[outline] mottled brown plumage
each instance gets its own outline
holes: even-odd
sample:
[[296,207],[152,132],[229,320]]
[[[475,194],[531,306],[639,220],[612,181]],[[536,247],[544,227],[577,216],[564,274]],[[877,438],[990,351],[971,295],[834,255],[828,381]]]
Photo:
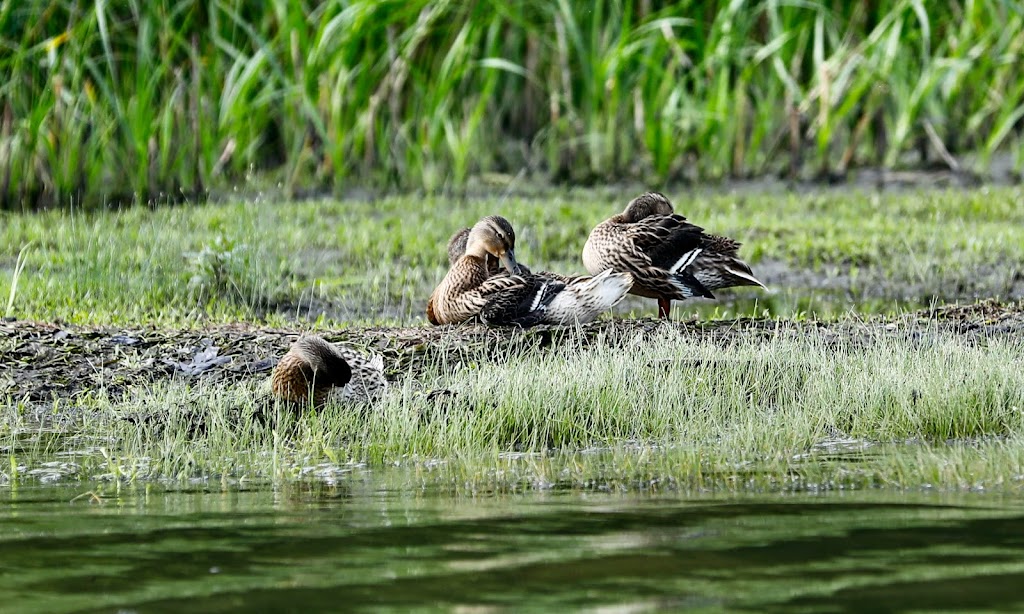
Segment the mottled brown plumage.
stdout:
[[488,324],[529,326],[538,324],[566,325],[590,322],[622,300],[633,284],[631,275],[607,270],[596,275],[567,278],[563,276],[546,272],[519,276],[526,283],[495,294],[481,312],[481,319]]
[[297,340],[277,364],[271,378],[271,391],[274,397],[282,401],[298,406],[322,407],[334,389],[339,387],[341,399],[351,402],[367,402],[375,400],[383,393],[387,385],[383,375],[383,361],[381,356],[367,357],[349,348],[333,344],[317,336],[305,335]]
[[[427,305],[428,319],[435,324],[455,323],[478,317],[486,324],[529,326],[540,324],[565,324],[590,321],[619,301],[626,293],[633,281],[630,276],[608,272],[594,277],[568,278],[553,274],[531,274],[511,257],[514,244],[514,233],[506,220],[493,216],[480,221],[469,233],[461,231],[452,237],[448,244],[449,258],[454,263],[445,278],[433,293]],[[487,260],[503,261],[512,275],[495,271]]]
[[352,377],[348,384],[341,389],[341,400],[348,403],[369,403],[377,401],[388,390],[388,383],[384,375],[384,365],[383,356],[376,354],[367,355],[345,346],[334,345],[349,364],[352,370]]
[[321,407],[326,400],[332,388],[346,386],[352,377],[351,367],[334,346],[320,337],[312,336],[304,336],[299,338],[277,364],[271,377],[271,389],[274,396],[280,400],[299,405],[306,405],[312,400],[313,407]]
[[668,318],[671,301],[695,297],[714,298],[712,290],[728,287],[746,285],[764,286],[753,274],[749,266],[737,257],[739,243],[726,237],[704,234],[703,229],[688,222],[685,217],[675,214],[669,200],[660,193],[648,192],[632,200],[623,212],[597,225],[590,234],[583,251],[584,266],[592,273],[608,269],[631,273],[634,279],[631,294],[659,299],[659,315]]
[[[435,289],[428,301],[427,308],[428,321],[436,325],[458,323],[477,317],[491,294],[505,288],[512,287],[520,283],[511,277],[496,277],[491,281],[487,261],[489,256],[503,264],[511,272],[518,272],[518,267],[514,257],[514,247],[515,235],[510,223],[501,216],[490,216],[482,219],[467,234],[464,252],[451,267],[442,281]],[[455,237],[449,243],[449,254],[451,255]]]
[[[496,295],[491,301],[491,306],[482,310],[482,316],[489,321],[499,321],[518,318],[514,315],[525,296],[534,298],[544,282],[549,282],[544,292],[565,291],[564,297],[552,296],[543,314],[536,314],[543,323],[556,324],[584,323],[592,321],[619,302],[625,295],[633,279],[627,275],[569,276],[547,271],[533,273],[522,263],[517,262],[521,275],[527,283]],[[464,228],[454,234],[448,242],[448,261],[454,265],[465,253],[470,229]],[[486,261],[488,277],[510,275],[500,265],[495,257],[488,255]],[[546,297],[541,296],[542,304]]]

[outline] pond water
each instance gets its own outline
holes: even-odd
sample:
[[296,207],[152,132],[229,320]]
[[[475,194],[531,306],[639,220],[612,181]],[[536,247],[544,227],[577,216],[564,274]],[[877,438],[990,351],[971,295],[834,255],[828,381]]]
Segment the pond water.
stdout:
[[860,612],[1024,609],[1024,499],[985,494],[950,495],[865,493],[757,496],[624,495],[565,493],[460,497],[422,492],[380,490],[367,483],[335,487],[290,485],[283,489],[221,490],[202,485],[183,490],[154,485],[114,491],[110,485],[8,487],[0,492],[0,610],[23,612],[131,612],[408,610],[583,609],[630,612],[656,610]]

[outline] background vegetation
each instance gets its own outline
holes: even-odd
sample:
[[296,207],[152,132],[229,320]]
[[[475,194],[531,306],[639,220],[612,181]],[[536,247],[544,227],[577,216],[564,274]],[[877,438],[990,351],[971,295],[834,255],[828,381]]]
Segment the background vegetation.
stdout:
[[1008,150],[1018,172],[1022,161],[1021,119],[1024,114],[1024,9],[1018,1],[990,0],[841,2],[816,0],[700,2],[533,0],[529,2],[402,0],[321,1],[163,0],[16,2],[0,1],[0,206],[7,208],[201,198],[211,188],[231,187],[263,173],[290,193],[298,187],[341,190],[353,185],[448,190],[493,172],[575,182],[639,179],[650,182],[785,172],[792,176],[839,175],[858,165],[942,164],[957,170],[985,171],[997,150]]

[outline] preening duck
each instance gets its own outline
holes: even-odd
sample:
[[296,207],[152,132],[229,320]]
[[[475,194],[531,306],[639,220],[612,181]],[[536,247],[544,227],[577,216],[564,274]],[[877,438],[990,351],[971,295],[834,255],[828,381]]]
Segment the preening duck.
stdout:
[[[449,265],[453,265],[466,253],[467,241],[472,228],[466,227],[453,234],[448,243],[447,249]],[[488,253],[485,258],[488,274],[490,276],[501,274],[508,274],[508,272],[502,265],[497,258]],[[510,237],[510,249],[515,250],[515,236],[510,224],[507,229],[509,232],[506,236]],[[517,260],[517,264],[519,269],[519,274],[531,274],[530,269]]]
[[[428,319],[435,324],[458,323],[478,316],[484,324],[530,326],[540,324],[564,324],[589,322],[621,300],[632,285],[631,275],[604,271],[592,277],[567,278],[553,274],[533,274],[517,263],[514,256],[515,235],[509,222],[498,215],[481,219],[468,233],[458,232],[449,242],[449,258],[454,261],[448,273],[431,296],[427,306]],[[494,261],[507,268],[507,275],[495,270]]]
[[702,228],[688,222],[685,217],[674,213],[671,203],[663,194],[648,191],[629,202],[624,211],[597,225],[592,231],[584,247],[583,260],[585,267],[592,273],[609,269],[632,274],[634,282],[630,293],[659,300],[659,317],[668,318],[672,301],[696,297],[714,298],[713,290],[736,286],[758,286],[767,289],[753,274],[749,266],[738,258],[739,243],[727,237],[705,234]]
[[[492,268],[487,261],[493,259],[495,272],[499,271],[501,266],[506,266],[511,273],[519,270],[514,255],[515,236],[513,227],[504,217],[490,216],[479,221],[467,235],[463,241],[457,232],[449,242],[448,249],[450,262],[455,250],[461,250],[461,255],[457,257],[442,281],[435,289],[428,300],[426,311],[429,323],[438,325],[462,322],[478,316],[490,294],[498,289],[497,284],[483,285],[491,276]],[[471,238],[474,240],[472,253],[467,248]]]
[[[599,274],[595,276],[569,276],[547,271],[532,273],[529,268],[517,261],[520,276],[529,279],[533,277],[549,282],[555,282],[554,288],[558,288],[558,283],[566,285],[567,295],[560,300],[554,300],[548,307],[544,322],[551,324],[589,323],[623,299],[632,283],[632,278],[628,276]],[[453,235],[448,244],[449,263],[453,264],[465,254],[468,237],[471,229],[464,228]],[[488,254],[486,259],[489,276],[510,274],[501,267],[496,258]],[[576,297],[575,301],[570,299]]]
[[312,335],[302,335],[276,365],[271,378],[271,393],[277,399],[298,406],[304,406],[310,403],[316,408],[322,407],[333,390],[339,387],[342,400],[350,402],[368,402],[376,399],[386,389],[387,383],[383,374],[383,358],[378,355],[368,357],[350,348],[333,344],[320,337]]

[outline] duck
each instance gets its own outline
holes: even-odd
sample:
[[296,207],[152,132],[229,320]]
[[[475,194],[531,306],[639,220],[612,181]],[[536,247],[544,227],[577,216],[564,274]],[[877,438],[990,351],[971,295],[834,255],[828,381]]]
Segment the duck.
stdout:
[[598,224],[591,232],[584,246],[582,257],[585,268],[592,273],[608,269],[630,273],[635,280],[629,293],[658,300],[660,318],[670,318],[671,301],[696,297],[715,298],[712,291],[734,286],[755,286],[768,289],[753,273],[750,267],[738,257],[739,242],[727,237],[704,233],[704,229],[689,222],[684,216],[677,214],[668,198],[657,192],[647,192],[631,200],[622,212]]
[[[627,287],[632,285],[632,277],[598,274],[597,279],[593,276],[570,276],[548,271],[531,272],[529,268],[517,260],[519,275],[523,277],[535,276],[555,283],[565,284],[570,295],[588,298],[572,302],[567,300],[554,302],[549,308],[544,323],[555,324],[590,323],[621,300],[627,292],[618,292],[617,287]],[[448,242],[449,263],[453,265],[465,252],[470,228],[463,228],[455,233]],[[489,276],[508,275],[494,256],[487,254],[486,263]]]
[[312,405],[316,409],[322,408],[333,391],[338,388],[343,401],[358,403],[375,401],[388,386],[383,374],[383,359],[379,354],[367,357],[350,348],[334,344],[317,335],[302,335],[292,345],[275,367],[271,376],[270,388],[273,398],[291,405],[300,407]]
[[[503,263],[496,254],[500,251],[513,266],[508,270],[521,272],[514,255],[515,234],[510,222],[501,216],[490,216],[484,218],[464,234],[460,231],[452,236],[447,245],[450,267],[445,277],[429,297],[426,307],[427,320],[434,326],[465,321],[478,315],[486,300],[479,292],[473,296],[465,295],[459,301],[454,300],[454,296],[478,287],[494,274],[501,272]],[[466,254],[471,231],[478,228],[478,240],[488,241],[492,244],[470,256]]]
[[[513,325],[527,327],[542,324],[564,325],[589,322],[624,298],[633,283],[631,275],[608,270],[592,276],[573,278],[552,274],[534,274],[517,262],[514,255],[515,234],[509,221],[499,215],[482,218],[461,238],[462,231],[455,234],[449,242],[449,257],[453,264],[443,280],[435,289],[427,303],[427,319],[435,325],[452,324],[478,318],[485,324],[495,326]],[[497,263],[507,271],[496,270],[489,261]]]

